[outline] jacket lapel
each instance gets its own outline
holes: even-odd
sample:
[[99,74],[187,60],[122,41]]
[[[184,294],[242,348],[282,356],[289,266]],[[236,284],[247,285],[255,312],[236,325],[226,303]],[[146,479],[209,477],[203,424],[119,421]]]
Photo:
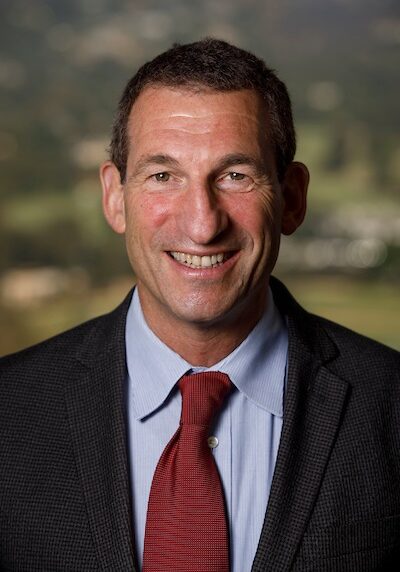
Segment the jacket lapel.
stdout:
[[329,370],[327,364],[337,356],[337,348],[323,330],[313,323],[313,319],[298,306],[283,287],[273,281],[272,285],[277,306],[282,307],[288,318],[289,345],[287,383],[282,433],[266,516],[253,566],[251,572],[280,572],[289,571],[312,512],[331,451],[339,428],[348,389],[348,384]]
[[78,359],[81,365],[79,374],[71,380],[66,390],[66,404],[78,474],[81,483],[91,531],[101,570],[134,570],[133,560],[133,549],[126,441],[124,388],[126,377],[125,352],[125,320],[130,298],[129,296],[121,306],[110,315],[95,321],[92,329],[82,346]]

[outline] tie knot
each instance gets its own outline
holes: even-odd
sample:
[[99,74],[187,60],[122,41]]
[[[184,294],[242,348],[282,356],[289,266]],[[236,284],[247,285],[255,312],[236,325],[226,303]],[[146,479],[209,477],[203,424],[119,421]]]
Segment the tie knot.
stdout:
[[190,375],[184,375],[179,382],[179,386],[182,396],[182,406],[181,423],[185,424],[200,425],[205,427],[209,427],[214,417],[221,408],[225,398],[231,390],[232,386],[229,378],[226,374],[219,372],[203,372]]

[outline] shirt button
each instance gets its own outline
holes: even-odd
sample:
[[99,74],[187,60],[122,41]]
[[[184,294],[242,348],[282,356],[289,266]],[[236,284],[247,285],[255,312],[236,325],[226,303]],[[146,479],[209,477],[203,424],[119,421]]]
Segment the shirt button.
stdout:
[[209,448],[213,449],[217,447],[219,443],[218,438],[215,436],[211,436],[209,437],[208,437],[207,441]]

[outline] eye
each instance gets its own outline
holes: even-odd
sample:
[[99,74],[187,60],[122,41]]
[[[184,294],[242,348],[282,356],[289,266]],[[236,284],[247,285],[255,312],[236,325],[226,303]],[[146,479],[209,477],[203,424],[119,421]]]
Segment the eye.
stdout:
[[246,175],[245,175],[241,173],[235,172],[231,172],[227,175],[232,179],[230,180],[236,181],[240,181],[244,180],[244,179]]
[[165,182],[169,181],[170,177],[170,174],[167,172],[161,172],[153,175],[154,179],[158,182]]
[[252,177],[244,173],[239,172],[235,171],[225,172],[222,176],[220,176],[216,182],[219,189],[230,192],[247,192],[251,190],[254,186],[254,181]]

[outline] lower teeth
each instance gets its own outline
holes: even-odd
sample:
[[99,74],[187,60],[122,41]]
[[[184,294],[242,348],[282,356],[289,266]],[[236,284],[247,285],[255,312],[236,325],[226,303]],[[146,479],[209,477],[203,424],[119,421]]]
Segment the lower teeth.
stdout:
[[189,267],[197,269],[201,269],[214,268],[221,265],[223,263],[217,263],[213,264],[210,266],[198,266],[191,263],[185,262],[183,262],[181,263]]

